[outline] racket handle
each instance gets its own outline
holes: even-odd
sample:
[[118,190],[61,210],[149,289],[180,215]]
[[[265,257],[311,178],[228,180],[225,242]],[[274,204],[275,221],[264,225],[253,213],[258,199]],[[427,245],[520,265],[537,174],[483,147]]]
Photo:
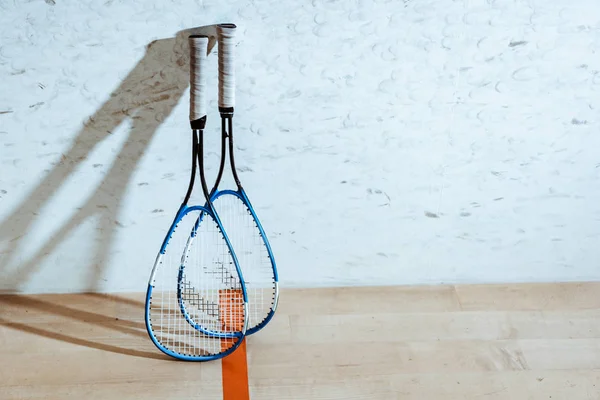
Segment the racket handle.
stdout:
[[235,38],[236,24],[227,23],[217,25],[218,51],[218,78],[219,100],[219,110],[224,111],[233,112],[235,100],[235,57],[234,50],[235,46],[234,42]]
[[190,57],[190,111],[189,116],[192,129],[204,129],[206,122],[206,77],[205,73],[208,45],[208,37],[199,35],[189,35]]

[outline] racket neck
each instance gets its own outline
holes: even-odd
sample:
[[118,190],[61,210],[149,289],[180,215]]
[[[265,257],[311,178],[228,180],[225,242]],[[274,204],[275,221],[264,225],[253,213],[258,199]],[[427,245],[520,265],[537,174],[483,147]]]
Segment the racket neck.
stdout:
[[193,134],[195,139],[197,143],[197,155],[198,167],[200,175],[200,179],[203,193],[205,197],[208,206],[212,208],[212,204],[210,200],[210,196],[207,185],[205,176],[204,165],[203,137],[204,129],[193,129]]
[[233,107],[229,108],[224,108],[220,107],[219,110],[221,116],[222,128],[222,148],[221,167],[215,187],[215,190],[221,178],[224,167],[226,155],[229,154],[229,158],[232,175],[236,185],[241,192],[242,187],[235,164],[233,137],[233,122],[232,122],[234,111]]
[[222,127],[221,144],[221,155],[219,168],[216,179],[210,194],[211,198],[217,190],[223,175],[227,148],[227,134]]
[[198,136],[195,129],[193,129],[192,142],[192,165],[190,179],[188,187],[182,206],[187,205],[191,196],[193,189],[196,176],[196,172],[198,152]]

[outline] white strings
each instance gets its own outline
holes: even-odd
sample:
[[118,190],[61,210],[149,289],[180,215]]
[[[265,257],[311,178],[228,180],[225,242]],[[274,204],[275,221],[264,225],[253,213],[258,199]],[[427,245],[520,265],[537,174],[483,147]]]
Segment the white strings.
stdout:
[[[166,348],[178,354],[193,356],[204,356],[217,355],[237,344],[238,338],[216,338],[201,332],[192,325],[197,324],[207,330],[220,333],[234,333],[242,331],[245,314],[240,282],[228,247],[216,222],[204,213],[195,238],[189,238],[196,221],[201,211],[192,211],[182,219],[174,232],[161,262],[156,271],[150,309],[150,315],[152,330],[158,341]],[[180,307],[177,295],[179,271],[183,261],[184,268],[180,289],[182,294],[184,310]],[[188,313],[187,319],[183,311]]]

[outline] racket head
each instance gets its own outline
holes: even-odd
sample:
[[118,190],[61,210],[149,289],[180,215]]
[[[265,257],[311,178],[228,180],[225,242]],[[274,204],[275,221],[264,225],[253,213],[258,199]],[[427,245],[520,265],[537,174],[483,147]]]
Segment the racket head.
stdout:
[[246,333],[248,321],[247,295],[241,271],[230,243],[216,215],[207,206],[184,206],[180,208],[165,238],[155,262],[147,289],[145,311],[145,321],[148,334],[155,345],[164,353],[177,359],[189,361],[207,361],[221,358],[233,352],[241,343]]
[[257,215],[253,208],[245,191],[241,187],[236,190],[225,189],[215,191],[211,197],[211,201],[216,211],[233,247],[243,275],[248,301],[248,316],[249,320],[246,335],[251,335],[264,328],[273,317],[277,309],[279,298],[279,283],[276,262],[268,239]]

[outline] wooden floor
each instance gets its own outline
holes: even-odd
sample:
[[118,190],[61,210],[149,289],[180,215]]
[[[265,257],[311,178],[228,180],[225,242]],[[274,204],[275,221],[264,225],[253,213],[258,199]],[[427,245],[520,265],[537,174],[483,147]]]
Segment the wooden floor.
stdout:
[[[563,399],[567,400],[600,399],[600,283],[497,286],[471,286],[355,288],[283,290],[278,315],[266,329],[248,339],[249,375],[252,399],[302,400],[307,399],[416,399],[420,400],[451,399]],[[0,296],[0,399],[221,399],[221,362],[187,363],[164,358],[148,339],[143,322],[143,295],[88,295]]]

